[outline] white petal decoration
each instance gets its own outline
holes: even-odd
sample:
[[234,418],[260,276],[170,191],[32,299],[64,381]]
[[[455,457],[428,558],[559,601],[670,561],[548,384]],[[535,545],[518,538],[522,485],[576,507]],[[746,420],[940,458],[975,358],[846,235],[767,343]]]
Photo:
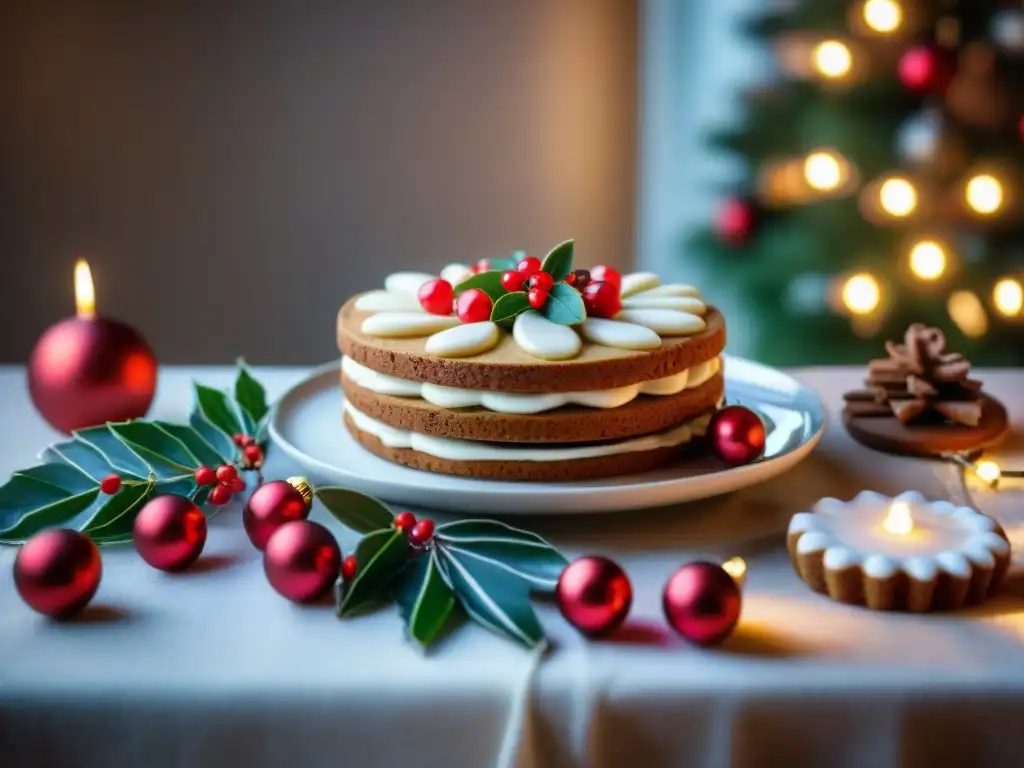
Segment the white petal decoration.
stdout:
[[467,265],[457,263],[453,263],[445,266],[440,273],[440,277],[455,286],[472,276],[472,273]]
[[691,335],[699,333],[705,329],[706,325],[703,319],[695,315],[670,309],[624,309],[614,319],[645,326],[663,336],[684,335]]
[[631,350],[639,350],[654,349],[661,346],[661,338],[656,332],[644,326],[631,323],[599,318],[587,318],[581,326],[581,332],[586,339],[594,343],[610,347]]
[[625,298],[632,295],[655,288],[661,285],[660,277],[656,274],[648,272],[638,272],[624,275],[621,280],[620,297]]
[[396,311],[419,312],[424,312],[418,301],[417,297],[401,293],[394,293],[383,290],[376,290],[364,294],[356,300],[355,309],[362,311]]
[[361,325],[362,332],[371,336],[387,338],[410,338],[428,336],[460,324],[459,319],[453,315],[436,315],[423,312],[418,313],[406,312],[381,312],[365,319]]
[[389,275],[385,280],[385,289],[389,292],[401,294],[410,295],[415,298],[417,296],[419,288],[426,282],[436,278],[437,276],[426,273],[418,272],[400,272]]
[[496,346],[500,338],[500,331],[496,323],[487,321],[459,325],[432,335],[425,344],[425,351],[429,354],[445,358],[454,358],[467,357],[483,353]]
[[700,292],[696,287],[684,284],[669,284],[658,286],[633,295],[634,297],[642,295],[647,298],[654,297],[677,296],[686,296],[700,298]]
[[578,355],[582,347],[582,343],[578,335],[571,327],[553,322],[534,310],[529,310],[516,317],[513,327],[513,337],[521,349],[532,356],[547,360],[559,360],[570,359]]
[[694,297],[652,296],[642,295],[627,299],[622,302],[623,308],[631,309],[636,308],[651,308],[672,309],[700,316],[705,315],[707,308],[703,301]]

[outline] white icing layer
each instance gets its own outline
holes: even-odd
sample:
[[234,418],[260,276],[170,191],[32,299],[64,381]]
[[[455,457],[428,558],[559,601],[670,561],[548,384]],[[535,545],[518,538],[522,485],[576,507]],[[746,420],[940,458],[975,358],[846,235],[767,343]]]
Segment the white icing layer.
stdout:
[[618,313],[615,319],[644,326],[663,336],[692,335],[702,332],[707,326],[702,318],[691,313],[670,309],[644,308],[624,309]]
[[839,570],[859,565],[872,578],[887,579],[902,571],[912,578],[921,581],[931,581],[940,571],[962,579],[971,578],[972,566],[993,567],[996,557],[1009,555],[1009,543],[995,532],[995,521],[971,508],[954,505],[947,501],[928,502],[917,492],[907,492],[895,498],[910,505],[913,527],[909,533],[901,535],[888,532],[882,527],[892,500],[872,491],[864,491],[848,503],[826,497],[817,503],[813,512],[798,512],[791,520],[788,532],[801,534],[797,542],[797,553],[824,552],[823,562],[826,569]]
[[641,272],[637,273],[633,273],[622,276],[620,288],[620,298],[624,299],[636,294],[656,288],[662,284],[660,278],[657,274],[648,272]]
[[374,336],[386,338],[404,338],[426,336],[459,325],[459,319],[453,315],[438,315],[422,312],[418,313],[408,312],[381,312],[365,318],[361,325],[362,332]]
[[699,316],[706,314],[707,308],[703,301],[694,297],[680,296],[649,296],[645,294],[641,294],[632,298],[623,301],[621,306],[625,309],[670,309],[688,313]]
[[394,448],[406,448],[447,460],[464,461],[513,461],[536,462],[567,461],[655,450],[661,448],[681,446],[706,432],[711,414],[704,415],[662,433],[597,445],[545,447],[541,445],[525,447],[519,444],[505,445],[440,437],[413,432],[385,424],[359,411],[346,401],[343,407],[358,429],[375,436],[386,446]]
[[521,349],[532,356],[551,361],[570,359],[576,356],[582,348],[582,343],[578,335],[571,327],[551,321],[535,310],[530,309],[517,316],[513,325],[513,337]]
[[407,380],[377,372],[346,357],[342,359],[342,369],[348,378],[361,387],[378,394],[400,397],[420,398],[437,406],[447,408],[481,407],[495,412],[514,415],[537,414],[570,405],[607,409],[623,406],[642,394],[660,396],[676,394],[686,389],[695,388],[706,382],[721,369],[721,360],[716,358],[671,376],[614,389],[550,394],[505,393],[449,387]]
[[493,322],[486,321],[459,325],[430,336],[425,345],[425,351],[430,354],[445,358],[454,358],[467,357],[483,353],[496,346],[500,338],[500,328]]
[[661,339],[659,335],[647,327],[620,321],[588,317],[583,323],[580,330],[583,336],[589,341],[609,347],[632,350],[655,349],[661,347]]

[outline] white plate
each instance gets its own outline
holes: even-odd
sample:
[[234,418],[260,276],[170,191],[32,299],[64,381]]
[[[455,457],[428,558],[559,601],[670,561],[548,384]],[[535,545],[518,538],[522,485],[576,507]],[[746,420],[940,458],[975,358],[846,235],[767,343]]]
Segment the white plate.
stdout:
[[361,447],[343,427],[339,366],[337,362],[321,367],[286,392],[276,404],[269,431],[276,445],[297,462],[314,483],[341,485],[399,504],[467,514],[568,513],[608,512],[661,506],[718,495],[760,483],[788,470],[809,454],[825,430],[825,411],[818,396],[792,378],[772,368],[739,358],[726,357],[726,399],[755,409],[766,418],[768,429],[765,457],[749,465],[729,468],[712,458],[692,459],[642,474],[575,483],[531,483],[468,479],[411,469],[382,460]]

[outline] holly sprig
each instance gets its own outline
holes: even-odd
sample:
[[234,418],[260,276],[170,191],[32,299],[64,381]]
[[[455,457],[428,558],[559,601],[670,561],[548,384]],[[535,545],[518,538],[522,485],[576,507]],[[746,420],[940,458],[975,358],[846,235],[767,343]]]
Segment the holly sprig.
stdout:
[[[75,431],[70,439],[50,445],[41,452],[42,464],[14,472],[8,482],[0,487],[0,544],[18,544],[45,528],[66,527],[81,531],[101,545],[129,543],[136,514],[149,499],[158,494],[173,493],[188,496],[198,505],[205,503],[212,487],[196,483],[196,469],[230,464],[241,470],[258,471],[260,463],[246,457],[244,445],[250,441],[236,438],[247,435],[263,456],[267,452],[269,412],[265,390],[240,358],[233,388],[228,393],[194,381],[194,405],[187,424],[142,419],[109,423]],[[121,479],[119,490],[109,495],[102,492],[101,482],[113,473]]]
[[327,487],[316,489],[316,497],[341,524],[363,535],[355,550],[356,577],[341,586],[337,614],[343,619],[392,601],[397,603],[409,636],[426,649],[464,616],[496,633],[533,649],[545,642],[544,633],[530,600],[531,594],[552,594],[568,561],[557,549],[538,535],[492,520],[462,520],[438,525],[430,539],[422,545],[412,544],[406,532],[396,527],[393,511],[377,499],[348,489]]

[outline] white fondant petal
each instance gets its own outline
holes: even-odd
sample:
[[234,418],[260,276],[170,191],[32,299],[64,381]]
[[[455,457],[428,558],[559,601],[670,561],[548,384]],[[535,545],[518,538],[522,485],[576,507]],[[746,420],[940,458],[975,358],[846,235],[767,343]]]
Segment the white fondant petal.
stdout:
[[790,533],[801,533],[814,530],[819,530],[822,526],[822,522],[819,517],[812,513],[808,512],[801,512],[795,514],[791,519],[788,531]]
[[970,578],[972,569],[968,560],[961,552],[949,550],[940,553],[935,556],[935,561],[939,568],[951,575],[961,578]]
[[926,499],[920,492],[914,491],[905,491],[893,498],[896,500],[903,501],[910,504],[926,503]]
[[368,335],[385,338],[410,338],[428,336],[442,330],[453,327],[459,324],[458,318],[452,315],[437,315],[425,313],[395,312],[382,312],[366,318],[361,325],[362,332]]
[[429,354],[445,358],[454,358],[467,357],[480,354],[495,347],[500,339],[500,331],[496,323],[486,321],[456,326],[432,335],[425,344],[425,351]]
[[823,564],[826,569],[835,570],[840,570],[854,566],[860,563],[860,557],[857,552],[847,547],[839,545],[833,545],[826,550],[823,559]]
[[362,311],[397,311],[424,312],[416,296],[403,293],[395,293],[383,290],[375,290],[362,295],[356,300],[355,309]]
[[599,318],[587,318],[581,326],[581,333],[588,341],[610,347],[631,350],[639,350],[654,349],[660,347],[662,342],[660,336],[652,330],[642,325]]
[[620,297],[624,299],[635,294],[658,287],[661,283],[660,277],[656,274],[648,272],[639,272],[624,275],[621,280],[620,291]]
[[819,514],[834,515],[842,514],[846,511],[847,503],[833,497],[824,497],[817,502],[814,506],[814,512]]
[[385,289],[389,292],[410,295],[416,298],[420,288],[424,283],[437,277],[438,276],[422,272],[398,272],[387,276],[385,280]]
[[865,575],[875,578],[882,579],[888,579],[895,575],[899,569],[897,561],[889,556],[882,554],[871,554],[864,559],[863,568]]
[[669,309],[624,309],[614,319],[646,326],[662,336],[691,335],[702,332],[706,327],[704,320],[696,315]]
[[1010,554],[1010,545],[1004,538],[993,532],[982,532],[980,533],[974,533],[969,540],[970,543],[987,548],[991,552],[1004,556]]
[[889,499],[876,491],[866,490],[859,492],[849,504],[860,509],[875,509],[889,504]]
[[935,578],[938,573],[938,568],[933,558],[921,556],[922,557],[913,557],[906,560],[903,565],[903,569],[908,576],[918,581],[927,582]]
[[578,355],[582,347],[582,343],[578,335],[571,327],[550,321],[535,310],[529,310],[516,317],[513,327],[513,337],[521,349],[532,356],[547,360],[559,360],[570,359]]
[[830,534],[819,530],[806,532],[802,534],[797,543],[797,552],[803,554],[824,550],[833,544],[833,540]]
[[656,287],[640,292],[631,294],[631,296],[637,296],[642,295],[646,297],[686,296],[699,298],[701,295],[699,290],[693,286],[684,284],[668,284]]
[[674,297],[670,296],[660,297],[647,297],[644,293],[632,298],[624,300],[621,305],[627,309],[643,309],[647,308],[658,309],[672,309],[700,316],[706,314],[707,308],[704,302],[694,297]]

